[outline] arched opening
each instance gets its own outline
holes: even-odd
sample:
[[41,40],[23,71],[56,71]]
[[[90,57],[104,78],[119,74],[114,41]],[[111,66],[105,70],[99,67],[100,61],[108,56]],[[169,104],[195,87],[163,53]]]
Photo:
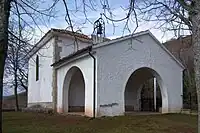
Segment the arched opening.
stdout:
[[[140,95],[140,111],[156,112],[160,112],[161,111],[160,109],[162,106],[162,102],[160,88],[158,84],[156,82],[154,85],[154,78],[152,78],[148,80],[142,85],[141,91],[139,95]],[[155,88],[156,86],[156,90]]]
[[65,77],[63,89],[63,110],[65,113],[68,112],[85,112],[85,86],[84,77],[81,71],[78,67],[72,67],[67,73]]
[[[159,74],[154,70],[150,68],[144,67],[142,67],[133,72],[127,81],[124,93],[124,106],[125,112],[130,112],[134,111],[139,112],[137,111],[154,112],[162,112],[162,110],[163,98],[167,98],[166,97],[164,93],[167,91],[163,91],[164,89],[162,80]],[[166,105],[166,101],[164,104]]]

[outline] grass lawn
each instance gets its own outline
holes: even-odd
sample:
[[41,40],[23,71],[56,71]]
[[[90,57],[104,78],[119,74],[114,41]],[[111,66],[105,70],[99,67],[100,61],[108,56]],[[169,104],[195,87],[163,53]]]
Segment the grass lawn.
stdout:
[[130,116],[108,117],[98,118],[93,120],[85,117],[71,116],[52,115],[44,114],[31,113],[13,112],[3,113],[3,133],[197,133],[197,116],[184,115],[178,114],[159,115],[139,116]]

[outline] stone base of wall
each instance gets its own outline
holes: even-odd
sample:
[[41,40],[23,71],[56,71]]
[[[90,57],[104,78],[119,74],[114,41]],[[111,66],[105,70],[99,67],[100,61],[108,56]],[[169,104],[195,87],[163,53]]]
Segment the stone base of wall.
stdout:
[[33,112],[42,113],[53,114],[53,109],[51,108],[24,108],[23,107],[22,112]]
[[84,112],[84,106],[69,106],[68,110],[70,111],[68,112]]
[[27,108],[23,108],[22,111],[25,112],[31,112],[46,113],[53,113],[53,103],[51,102],[40,102],[36,103],[28,103],[28,107]]
[[51,102],[37,102],[35,103],[28,103],[28,108],[52,108],[53,110],[53,103]]

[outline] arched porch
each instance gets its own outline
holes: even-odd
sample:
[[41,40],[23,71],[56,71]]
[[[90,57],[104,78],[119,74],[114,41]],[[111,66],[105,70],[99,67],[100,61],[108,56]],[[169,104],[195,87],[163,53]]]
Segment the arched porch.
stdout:
[[64,113],[73,112],[80,112],[84,113],[85,111],[85,82],[82,71],[77,67],[76,66],[72,66],[68,71],[65,77],[63,87],[63,111]]
[[165,108],[168,108],[168,104],[167,91],[163,84],[163,81],[160,75],[154,70],[150,68],[146,67],[143,67],[136,70],[130,75],[126,84],[125,90],[124,93],[124,111],[126,112],[137,111],[160,112],[162,113]]

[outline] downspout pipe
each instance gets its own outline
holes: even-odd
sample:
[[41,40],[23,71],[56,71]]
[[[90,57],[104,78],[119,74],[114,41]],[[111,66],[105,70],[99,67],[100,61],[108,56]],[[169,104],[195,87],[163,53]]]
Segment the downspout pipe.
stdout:
[[92,48],[92,46],[89,50],[89,54],[93,59],[93,78],[94,76],[93,81],[93,118],[95,118],[95,112],[96,106],[95,108],[96,104],[96,59],[92,53],[91,54]]

